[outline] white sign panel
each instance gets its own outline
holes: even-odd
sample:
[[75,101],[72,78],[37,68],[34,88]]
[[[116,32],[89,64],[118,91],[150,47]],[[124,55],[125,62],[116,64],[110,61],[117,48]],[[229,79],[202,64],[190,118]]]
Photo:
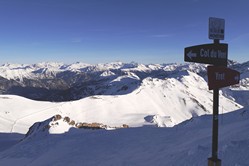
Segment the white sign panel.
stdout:
[[209,20],[209,39],[213,39],[224,40],[225,24],[225,20],[223,19],[210,17]]

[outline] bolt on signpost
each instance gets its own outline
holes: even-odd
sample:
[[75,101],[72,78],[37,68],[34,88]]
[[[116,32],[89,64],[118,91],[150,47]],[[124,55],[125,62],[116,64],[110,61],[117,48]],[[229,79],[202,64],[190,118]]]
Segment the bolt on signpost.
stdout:
[[212,141],[212,157],[208,158],[208,166],[221,166],[221,161],[218,157],[218,129],[219,109],[218,111],[219,105],[219,88],[225,87],[239,83],[240,73],[234,70],[227,68],[228,48],[228,44],[220,43],[219,40],[224,40],[225,23],[225,19],[215,18],[210,17],[209,20],[209,38],[214,40],[213,44],[206,44],[189,47],[184,48],[184,60],[187,62],[194,62],[207,64],[211,64],[214,66],[208,66],[208,82],[209,90],[213,90],[213,118]]

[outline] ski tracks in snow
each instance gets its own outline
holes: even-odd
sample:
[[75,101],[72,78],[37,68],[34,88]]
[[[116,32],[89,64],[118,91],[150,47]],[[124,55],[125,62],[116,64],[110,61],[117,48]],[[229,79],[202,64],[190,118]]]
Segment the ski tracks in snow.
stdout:
[[[36,115],[37,117],[37,114],[40,114],[50,110],[54,108],[57,108],[59,113],[59,107],[63,107],[61,106],[67,103],[62,103],[62,104],[46,108],[44,108],[36,112],[32,113],[29,114],[17,119],[13,121],[9,120],[9,121],[13,122],[10,132],[11,133],[13,133],[15,127],[17,123],[27,118],[29,118]],[[28,125],[23,123],[22,125],[25,125],[31,127]],[[56,113],[54,112],[52,113],[50,114],[52,114]],[[4,118],[3,117],[0,116],[0,118]],[[34,121],[34,123],[36,122],[38,121]],[[7,121],[8,119],[5,118]],[[20,126],[20,123],[19,124]]]

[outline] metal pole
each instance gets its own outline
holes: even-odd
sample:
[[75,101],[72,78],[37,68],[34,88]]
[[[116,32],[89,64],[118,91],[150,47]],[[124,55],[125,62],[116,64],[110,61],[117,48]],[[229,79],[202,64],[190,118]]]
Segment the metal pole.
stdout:
[[[208,159],[208,166],[221,166],[221,161],[222,160],[218,159],[218,128],[219,110],[219,89],[214,89],[213,92],[213,118],[212,135],[212,157]],[[219,44],[219,40],[214,40],[214,44]]]
[[212,142],[212,158],[215,160],[219,159],[218,158],[218,120],[219,116],[218,118],[219,110],[218,111],[219,103],[219,89],[214,89],[213,92],[213,121]]
[[208,166],[221,166],[221,161],[222,160],[218,159],[218,130],[219,108],[219,89],[214,89],[213,92],[213,120],[212,137],[212,157],[208,159]]

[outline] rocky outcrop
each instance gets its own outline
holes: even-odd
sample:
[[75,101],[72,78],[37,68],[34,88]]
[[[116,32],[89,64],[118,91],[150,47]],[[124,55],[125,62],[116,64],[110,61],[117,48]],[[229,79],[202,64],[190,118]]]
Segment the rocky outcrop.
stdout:
[[67,117],[62,117],[62,116],[58,114],[56,115],[52,118],[53,124],[51,125],[57,125],[59,124],[55,122],[58,121],[62,119],[64,119],[62,120],[70,125],[70,126],[81,129],[94,129],[92,130],[101,129],[105,129],[112,128],[116,129],[123,128],[128,128],[130,127],[126,124],[121,125],[123,126],[117,127],[112,127],[101,123],[93,122],[94,123],[78,122],[76,124],[75,120],[73,120],[66,116]]
[[56,121],[61,119],[62,117],[62,116],[58,114],[54,116],[53,121]]
[[100,123],[84,123],[86,122],[82,123],[80,122],[75,125],[77,128],[92,129],[103,129],[107,128],[107,126]]

